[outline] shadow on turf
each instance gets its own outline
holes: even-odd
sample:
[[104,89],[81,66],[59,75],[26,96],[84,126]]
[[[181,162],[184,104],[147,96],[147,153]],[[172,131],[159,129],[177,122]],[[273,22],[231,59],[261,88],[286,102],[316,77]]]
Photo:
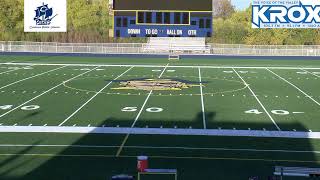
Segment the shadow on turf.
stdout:
[[[30,160],[26,160],[10,169],[8,173],[4,173],[0,174],[0,179],[53,180],[108,180],[112,175],[125,173],[126,174],[136,175],[136,156],[141,155],[146,155],[150,156],[150,167],[155,168],[174,168],[178,169],[179,175],[179,180],[234,180],[247,179],[251,176],[258,176],[263,180],[267,180],[268,176],[272,175],[273,167],[277,165],[290,166],[316,167],[320,164],[313,162],[296,162],[299,161],[317,161],[316,155],[312,153],[261,152],[254,152],[235,150],[181,149],[183,148],[160,148],[163,147],[188,147],[207,148],[205,147],[234,149],[295,150],[312,151],[315,140],[303,139],[265,138],[243,137],[182,136],[164,135],[130,135],[121,153],[121,157],[115,157],[119,147],[123,141],[125,135],[100,134],[71,134],[48,133],[39,135],[34,144],[41,144],[39,140],[48,140],[51,145],[49,138],[55,138],[67,139],[74,136],[74,140],[69,142],[70,147],[65,147],[56,152],[54,147],[40,151],[39,148],[31,147],[27,147],[17,154],[41,153],[39,154],[55,152],[58,156],[52,156],[48,157],[36,156]],[[206,114],[208,127],[231,127],[237,124],[237,127],[249,127],[259,129],[263,127],[273,127],[272,123],[268,124],[258,123],[242,123],[235,120],[223,123],[216,119],[217,114],[213,111]],[[200,111],[195,117],[193,122],[183,123],[179,120],[171,122],[180,127],[192,125],[196,127],[202,125],[202,114]],[[133,123],[132,119],[125,120],[121,119],[108,118],[98,126]],[[38,161],[45,158],[45,161],[36,168],[29,172],[21,173],[17,176],[9,176],[15,173],[17,174],[24,169],[28,169],[28,165],[29,161]],[[24,159],[24,155],[14,155],[3,161],[0,168],[9,164],[20,158]],[[300,129],[307,129],[298,123],[288,124],[284,124],[278,123],[280,127]],[[147,122],[151,124],[160,125],[163,121],[148,120],[140,119],[136,126],[140,126]],[[85,147],[73,147],[70,145],[109,146],[113,146],[107,148],[95,147],[91,148]],[[152,177],[153,180],[164,179]],[[131,146],[140,146],[134,148]],[[56,144],[55,140],[52,144]]]
[[31,112],[20,118],[20,121],[23,121],[25,119],[31,118],[38,115],[42,113],[42,110],[36,110],[38,111]]
[[[227,120],[221,120],[217,118],[218,113],[213,111],[211,112],[206,112],[205,115],[206,127],[209,129],[232,129],[236,128],[238,130],[248,130],[249,127],[252,130],[277,130],[276,126],[272,122],[267,116],[266,119],[261,119],[262,122],[257,123],[256,116],[252,115],[252,119],[240,120],[233,119]],[[146,126],[150,128],[184,128],[203,129],[203,113],[199,111],[192,120],[188,119],[166,119],[153,117],[153,119],[146,119],[140,118],[134,126],[137,127],[145,128]],[[98,126],[115,127],[119,126],[122,127],[130,127],[134,119],[120,119],[112,116],[110,117],[106,117],[103,123]],[[291,131],[295,130],[300,131],[309,131],[309,129],[304,127],[302,124],[296,123],[281,123],[277,122],[277,124],[282,130]]]

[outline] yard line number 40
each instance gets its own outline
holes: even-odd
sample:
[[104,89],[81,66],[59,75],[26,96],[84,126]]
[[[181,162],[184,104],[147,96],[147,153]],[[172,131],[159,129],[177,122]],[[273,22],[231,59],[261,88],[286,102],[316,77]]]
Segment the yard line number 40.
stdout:
[[[289,115],[290,113],[289,111],[283,110],[271,110],[271,114],[272,113],[276,115]],[[252,109],[250,110],[245,111],[245,113],[252,114],[256,114],[258,115],[264,113],[262,112],[257,109]]]
[[[26,111],[35,110],[40,108],[40,106],[36,105],[26,105],[28,106],[23,106],[19,109]],[[0,108],[0,110],[9,110],[13,108],[15,106],[13,105],[1,105]]]

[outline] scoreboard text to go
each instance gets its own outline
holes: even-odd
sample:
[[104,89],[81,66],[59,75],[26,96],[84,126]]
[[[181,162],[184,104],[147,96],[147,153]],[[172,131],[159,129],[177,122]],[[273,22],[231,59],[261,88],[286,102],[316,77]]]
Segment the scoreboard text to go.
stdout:
[[[168,35],[183,35],[183,30],[179,29],[168,29],[164,30],[152,29],[128,29],[128,34],[133,35],[131,34],[140,35],[141,33],[141,31],[145,31],[145,34],[150,35],[158,35],[160,32],[161,34],[166,33]],[[189,36],[196,36],[197,34],[197,30],[186,30]]]

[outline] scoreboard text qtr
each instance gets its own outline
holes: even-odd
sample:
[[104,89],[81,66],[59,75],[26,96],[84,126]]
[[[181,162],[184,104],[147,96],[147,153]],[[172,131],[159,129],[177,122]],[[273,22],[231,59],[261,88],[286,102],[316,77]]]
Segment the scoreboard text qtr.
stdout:
[[193,0],[113,0],[113,28],[115,37],[211,37],[212,33],[212,0],[201,0],[197,1]]

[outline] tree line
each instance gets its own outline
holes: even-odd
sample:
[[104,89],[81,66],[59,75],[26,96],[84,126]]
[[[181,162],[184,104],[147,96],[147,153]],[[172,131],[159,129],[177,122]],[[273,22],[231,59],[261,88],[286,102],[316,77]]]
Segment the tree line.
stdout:
[[[24,33],[23,14],[23,0],[1,0],[0,7],[0,41],[28,41],[51,42],[80,42],[89,43],[112,42],[144,42],[146,38],[109,38],[109,30],[111,26],[108,4],[108,0],[67,0],[67,33]],[[236,10],[232,5],[230,0],[213,0],[214,13],[213,28],[213,37],[207,39],[207,42],[233,44],[269,44],[284,45],[289,44],[291,45],[320,44],[320,29],[255,29],[251,28],[251,7],[244,10]]]

